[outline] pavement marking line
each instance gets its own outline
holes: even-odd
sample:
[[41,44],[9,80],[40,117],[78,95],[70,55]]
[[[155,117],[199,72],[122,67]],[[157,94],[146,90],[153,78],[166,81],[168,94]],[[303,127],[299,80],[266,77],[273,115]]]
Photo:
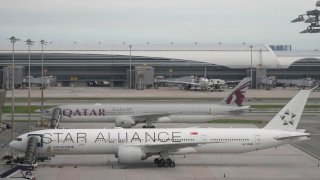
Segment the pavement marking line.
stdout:
[[289,144],[292,146],[307,154],[319,160],[320,160],[320,157],[316,155],[315,155],[312,153],[299,146],[294,144]]

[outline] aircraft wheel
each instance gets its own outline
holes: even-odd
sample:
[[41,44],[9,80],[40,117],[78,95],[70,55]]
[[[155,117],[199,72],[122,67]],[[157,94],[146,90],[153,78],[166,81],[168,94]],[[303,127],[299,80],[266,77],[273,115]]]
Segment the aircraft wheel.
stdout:
[[169,164],[173,161],[171,159],[167,159],[166,162],[168,164]]
[[160,158],[155,158],[154,161],[155,164],[158,164],[160,160],[158,159]]
[[170,164],[170,167],[175,167],[175,162],[173,160]]
[[155,126],[151,125],[144,125],[143,128],[155,128]]
[[160,162],[156,165],[159,167],[164,167],[165,165],[165,161],[166,160],[162,159],[158,161]]
[[167,159],[165,162],[165,166],[164,164],[165,167],[170,167],[170,165],[172,162],[172,160],[171,159]]

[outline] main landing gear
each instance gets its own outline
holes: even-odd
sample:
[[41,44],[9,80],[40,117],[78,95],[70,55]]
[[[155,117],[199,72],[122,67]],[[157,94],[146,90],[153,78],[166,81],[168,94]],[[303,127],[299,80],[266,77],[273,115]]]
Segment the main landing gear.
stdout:
[[159,158],[155,158],[154,161],[155,164],[159,167],[175,167],[175,163],[172,159],[168,158],[168,159]]
[[155,126],[153,125],[144,125],[143,128],[155,128]]
[[155,128],[154,124],[153,126],[152,123],[154,121],[147,120],[145,121],[146,125],[143,125],[143,128]]
[[154,159],[154,163],[159,167],[175,167],[175,163],[174,160],[172,160],[169,156],[168,152],[160,152],[160,158],[156,158]]

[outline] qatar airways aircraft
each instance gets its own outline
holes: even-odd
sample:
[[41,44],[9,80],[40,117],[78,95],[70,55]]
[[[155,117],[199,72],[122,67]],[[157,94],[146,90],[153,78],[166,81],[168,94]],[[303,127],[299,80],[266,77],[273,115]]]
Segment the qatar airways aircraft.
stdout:
[[[34,148],[37,151],[32,154],[53,155],[92,154],[114,154],[118,158],[118,162],[125,164],[137,163],[152,156],[159,156],[153,160],[158,167],[175,167],[175,161],[169,157],[172,155],[183,155],[195,153],[199,154],[220,153],[241,153],[255,151],[268,148],[275,147],[297,141],[305,140],[310,138],[310,134],[296,129],[311,90],[301,90],[263,129],[251,128],[181,128],[159,129],[125,129],[121,128],[109,129],[48,129],[31,132],[18,136],[15,140],[10,143],[10,147],[20,151],[26,151],[28,140],[37,140]],[[28,149],[34,149],[29,147]]]
[[178,104],[174,103],[162,104],[151,103],[141,104],[83,104],[61,105],[44,111],[40,114],[47,119],[51,119],[54,110],[61,109],[61,115],[58,123],[80,123],[78,122],[93,123],[98,122],[103,123],[110,122],[115,123],[116,127],[130,128],[139,123],[147,123],[142,127],[147,128],[155,128],[151,123],[172,122],[177,123],[200,122],[205,122],[227,115],[238,115],[243,113],[249,111],[249,106],[242,106],[245,97],[245,93],[251,82],[251,78],[244,78],[233,90],[233,91],[218,104]]

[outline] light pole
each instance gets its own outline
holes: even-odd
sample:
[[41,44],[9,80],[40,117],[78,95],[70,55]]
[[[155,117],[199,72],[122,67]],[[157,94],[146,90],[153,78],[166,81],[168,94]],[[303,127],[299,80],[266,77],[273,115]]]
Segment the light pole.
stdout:
[[[41,61],[42,59],[41,64],[41,112],[43,112],[44,106],[43,108],[44,104],[44,90],[43,92],[44,87],[43,83],[44,79],[44,60],[43,55],[44,45],[46,45],[47,41],[46,41],[42,39],[40,42],[41,44],[42,49],[41,50]],[[41,115],[41,121],[43,121],[43,117]]]
[[250,68],[251,83],[251,90],[253,87],[253,71],[252,62],[253,58],[252,55],[253,45],[251,45],[250,48],[251,61]]
[[[12,86],[11,84],[12,92],[12,111],[11,128],[11,140],[14,140],[14,127],[15,129],[14,120],[15,109],[14,102],[14,97],[15,81],[15,58],[14,53],[15,47],[15,43],[21,39],[17,39],[17,38],[13,36],[8,39],[11,41],[12,45]],[[13,150],[11,147],[11,156],[13,156]]]
[[132,74],[131,76],[132,72],[132,69],[131,71],[132,65],[132,59],[131,55],[132,45],[129,45],[130,53],[130,58],[129,67],[130,65],[129,70],[129,80],[130,78],[129,83],[129,89],[131,89],[132,85],[132,76],[131,78]]
[[207,67],[205,65],[204,70],[204,76],[206,79],[207,75]]
[[24,42],[26,42],[28,46],[28,61],[29,59],[28,64],[28,127],[30,131],[31,129],[31,108],[30,91],[31,85],[30,87],[31,83],[30,81],[31,79],[31,75],[30,71],[31,67],[31,59],[30,50],[31,44],[32,46],[34,42],[30,39],[28,39]]

